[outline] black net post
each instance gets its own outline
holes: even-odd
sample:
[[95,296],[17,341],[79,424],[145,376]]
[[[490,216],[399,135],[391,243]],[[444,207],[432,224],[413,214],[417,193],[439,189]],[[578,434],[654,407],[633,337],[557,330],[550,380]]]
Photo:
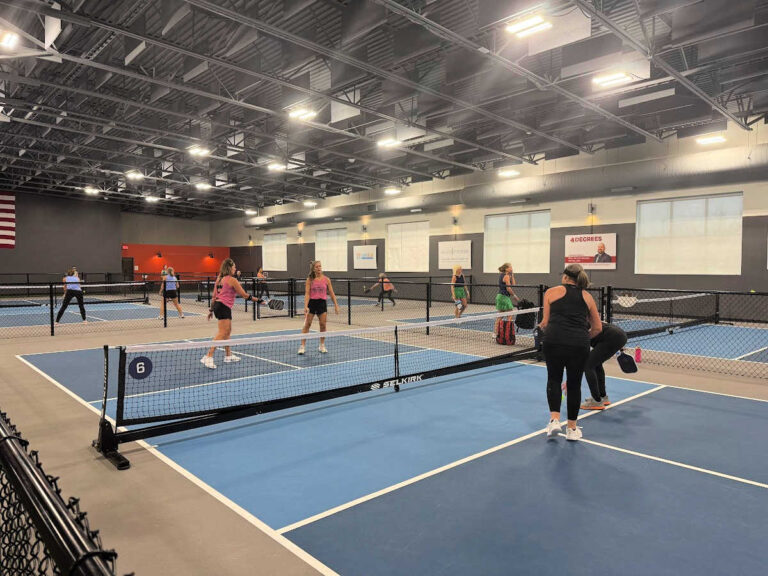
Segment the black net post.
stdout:
[[613,287],[609,284],[605,289],[605,321],[611,324],[613,315],[612,311],[613,291]]
[[55,332],[55,320],[54,311],[55,313],[54,287],[51,282],[49,285],[49,310],[50,332],[51,336],[54,336]]
[[347,283],[347,321],[348,325],[352,325],[352,308],[351,285],[351,281],[347,279],[346,285]]

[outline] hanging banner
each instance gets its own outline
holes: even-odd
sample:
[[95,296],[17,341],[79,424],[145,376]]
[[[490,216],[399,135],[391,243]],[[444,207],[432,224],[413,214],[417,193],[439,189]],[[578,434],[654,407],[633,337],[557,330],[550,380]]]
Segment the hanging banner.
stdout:
[[455,265],[459,265],[465,270],[471,270],[471,241],[446,241],[438,242],[438,268],[452,270]]
[[357,270],[361,269],[368,270],[373,270],[377,269],[377,246],[375,245],[359,245],[353,246],[353,267]]
[[617,238],[615,233],[596,233],[598,234],[565,235],[565,264],[579,263],[587,270],[604,269],[616,270],[616,254]]

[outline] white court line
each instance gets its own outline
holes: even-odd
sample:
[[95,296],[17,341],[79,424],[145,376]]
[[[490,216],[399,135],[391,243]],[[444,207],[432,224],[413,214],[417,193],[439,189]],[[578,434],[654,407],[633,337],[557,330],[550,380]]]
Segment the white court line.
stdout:
[[768,346],[765,346],[765,347],[752,351],[737,357],[736,357],[731,360],[740,360],[746,357],[763,351],[768,350]]
[[639,457],[706,474],[762,488],[768,489],[768,484],[722,473],[672,460],[662,458],[643,453],[630,450],[611,445],[582,438],[578,441],[626,454]]
[[[339,576],[338,574],[313,556],[270,527],[258,518],[204,482],[156,449],[145,441],[139,440],[137,444],[145,449],[174,470],[233,511],[274,541],[325,576]],[[43,377],[100,417],[102,411],[90,404],[47,374],[30,363],[20,355],[16,355],[17,358]],[[110,422],[114,425],[114,419],[107,417]]]
[[[509,447],[540,435],[545,432],[547,428],[543,428],[536,431],[453,462],[367,495],[276,530],[279,534],[283,534],[325,518],[400,489],[472,461],[476,460]],[[605,410],[608,410],[632,400],[663,389],[664,385],[651,389],[609,405]],[[578,417],[581,419],[592,416],[594,413],[603,411],[593,411]]]

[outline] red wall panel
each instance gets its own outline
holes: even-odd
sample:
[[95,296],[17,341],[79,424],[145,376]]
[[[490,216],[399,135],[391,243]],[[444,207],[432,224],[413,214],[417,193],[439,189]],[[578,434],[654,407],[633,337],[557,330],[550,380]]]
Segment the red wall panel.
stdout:
[[[201,272],[215,275],[218,271],[222,260],[230,256],[230,249],[226,247],[189,246],[142,244],[123,244],[122,256],[134,258],[134,267],[139,266],[134,271],[140,274],[161,272],[163,265],[172,266],[177,273]],[[213,254],[212,259],[209,254]]]

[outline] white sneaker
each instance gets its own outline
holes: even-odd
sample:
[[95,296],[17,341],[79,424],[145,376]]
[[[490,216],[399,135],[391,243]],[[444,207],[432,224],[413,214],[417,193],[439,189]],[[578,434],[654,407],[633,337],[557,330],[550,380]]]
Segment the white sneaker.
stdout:
[[227,363],[232,363],[241,361],[241,358],[233,354],[229,356],[225,356],[224,362]]
[[562,430],[561,426],[562,426],[560,422],[556,420],[551,420],[546,428],[547,436],[550,439],[556,439],[558,435]]
[[158,319],[162,319],[165,317],[162,315],[160,315],[156,318]]
[[305,346],[303,345],[302,344],[299,348],[297,353],[300,355],[304,355],[305,353]]
[[318,349],[320,353],[327,353],[327,350],[324,344],[321,344]]
[[582,432],[580,427],[576,427],[575,429],[571,429],[570,427],[566,427],[566,440],[571,441],[576,441],[580,440],[583,436]]
[[203,365],[207,367],[207,368],[214,369],[216,368],[213,357],[207,356],[202,357],[200,361]]

